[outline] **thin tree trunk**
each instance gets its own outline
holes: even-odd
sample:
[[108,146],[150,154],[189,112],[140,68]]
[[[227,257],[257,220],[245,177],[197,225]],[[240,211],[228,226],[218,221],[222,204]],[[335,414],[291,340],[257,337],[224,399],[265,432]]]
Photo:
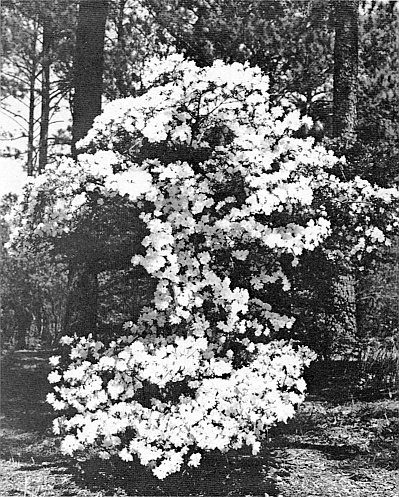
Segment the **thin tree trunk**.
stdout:
[[125,35],[124,31],[123,22],[125,14],[124,12],[126,4],[126,0],[119,0],[118,11],[117,33],[118,43],[121,49],[125,49]]
[[29,106],[28,129],[28,139],[27,162],[27,172],[28,176],[32,176],[34,172],[34,135],[35,115],[34,117],[35,109],[35,91],[37,67],[37,58],[36,51],[38,32],[38,27],[37,18],[34,21],[34,28],[31,49],[31,64],[29,82]]
[[50,66],[51,62],[50,58],[50,54],[53,36],[49,20],[45,18],[43,22],[43,39],[42,58],[41,62],[42,66],[42,78],[41,101],[41,120],[40,131],[39,154],[39,162],[38,171],[39,173],[46,167],[48,156],[48,136],[49,128],[50,106]]
[[124,69],[127,69],[122,65],[122,61],[125,54],[125,35],[123,23],[124,17],[124,11],[126,3],[126,0],[120,0],[118,6],[117,33],[118,63],[115,70],[115,79],[116,87],[118,91],[118,97],[122,98],[126,96],[126,86],[124,82]]
[[26,348],[27,344],[27,338],[32,322],[32,315],[25,307],[21,306],[16,309],[17,313],[16,322],[15,348],[18,350]]

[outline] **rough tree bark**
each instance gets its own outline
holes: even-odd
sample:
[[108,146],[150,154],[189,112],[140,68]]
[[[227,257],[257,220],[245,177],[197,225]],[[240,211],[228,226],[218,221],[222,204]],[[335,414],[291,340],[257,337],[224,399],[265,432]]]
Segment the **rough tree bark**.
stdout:
[[[79,151],[76,146],[77,142],[86,135],[93,123],[94,118],[101,112],[105,28],[108,8],[108,0],[80,0],[76,38],[76,47],[74,65],[74,91],[72,137],[72,154],[76,158]],[[96,331],[97,321],[98,293],[98,270],[88,254],[85,260],[72,256],[70,262],[68,283],[68,294],[64,329],[67,334],[87,335]]]
[[[356,141],[357,111],[358,48],[358,24],[359,0],[336,0],[335,5],[335,29],[333,107],[333,136],[339,139],[344,148],[349,147]],[[357,333],[355,280],[351,268],[347,266],[342,274],[338,275],[337,280],[334,286],[335,300],[341,318],[337,328],[337,341],[342,343],[354,341]]]
[[76,46],[74,66],[74,90],[72,140],[73,153],[76,157],[76,143],[87,134],[93,123],[94,118],[101,113],[101,102],[103,86],[104,43],[106,18],[107,18],[108,0],[80,0],[79,7],[78,22],[76,34]]
[[335,33],[334,56],[333,120],[333,132],[334,136],[345,140],[354,141],[356,137],[357,109],[357,89],[358,67],[358,20],[359,0],[337,0],[335,4]]

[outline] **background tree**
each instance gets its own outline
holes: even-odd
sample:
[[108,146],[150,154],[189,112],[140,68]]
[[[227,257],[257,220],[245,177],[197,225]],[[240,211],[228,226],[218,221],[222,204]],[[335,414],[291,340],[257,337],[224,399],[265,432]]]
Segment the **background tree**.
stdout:
[[80,0],[78,18],[76,30],[76,39],[74,61],[74,85],[72,139],[72,153],[76,156],[76,142],[83,138],[91,127],[94,119],[101,111],[101,103],[103,87],[104,42],[108,5],[108,0]]
[[[70,0],[19,2],[15,0],[6,0],[2,6],[3,50],[3,67],[1,84],[2,96],[2,112],[11,120],[18,124],[20,136],[10,135],[4,131],[3,139],[10,139],[18,143],[18,138],[26,138],[25,146],[12,146],[5,152],[9,157],[24,158],[28,175],[33,175],[43,168],[47,161],[49,149],[51,157],[62,151],[56,146],[64,144],[64,139],[60,139],[54,131],[55,127],[54,118],[63,100],[67,99],[71,90],[70,79],[70,66],[73,38],[71,34],[71,27],[74,23],[76,7]],[[49,128],[52,124],[53,136],[49,136]]]
[[[344,150],[354,143],[357,138],[357,97],[358,75],[358,46],[359,0],[339,0],[335,4],[334,76],[333,95],[333,137],[339,139]],[[336,293],[335,299],[345,318],[341,327],[338,326],[337,334],[353,340],[357,335],[356,309],[355,278],[350,265],[344,264],[336,276],[336,282],[332,284]]]
[[[74,64],[74,85],[72,139],[72,154],[76,157],[78,152],[76,143],[86,135],[93,123],[94,118],[100,114],[103,86],[104,40],[108,6],[108,0],[80,0],[76,34],[76,40]],[[80,335],[96,331],[97,323],[98,293],[98,270],[92,254],[86,252],[87,258],[71,256],[68,281],[68,296],[65,321],[65,331],[72,334],[76,333]],[[85,233],[90,238],[95,237],[96,229],[93,233]],[[84,243],[84,236],[80,241]]]
[[42,22],[43,35],[42,38],[42,52],[41,57],[42,73],[41,96],[41,113],[40,130],[39,153],[38,172],[41,172],[47,164],[48,150],[48,138],[50,118],[51,86],[50,74],[51,62],[51,52],[54,41],[54,26],[50,17],[45,12]]
[[333,98],[333,137],[339,138],[343,141],[353,142],[356,138],[357,128],[357,96],[358,74],[358,36],[359,0],[338,0],[335,4],[335,31],[334,54],[334,75]]

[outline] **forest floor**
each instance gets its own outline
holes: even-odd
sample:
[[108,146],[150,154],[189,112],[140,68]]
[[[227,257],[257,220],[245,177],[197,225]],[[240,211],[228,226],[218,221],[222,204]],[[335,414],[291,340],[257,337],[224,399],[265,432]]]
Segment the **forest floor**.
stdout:
[[211,496],[356,497],[399,497],[399,401],[394,398],[368,398],[351,395],[337,384],[323,388],[320,381],[316,392],[312,392],[293,420],[271,432],[268,442],[257,456],[252,456],[247,449],[222,456],[216,453],[207,455],[200,467],[159,481],[145,468],[120,462],[101,461],[94,458],[77,460],[63,456],[59,450],[60,439],[52,434],[51,427],[54,414],[44,399],[50,388],[47,382],[49,352],[17,351],[3,361],[1,398],[0,497],[100,497],[153,496]]

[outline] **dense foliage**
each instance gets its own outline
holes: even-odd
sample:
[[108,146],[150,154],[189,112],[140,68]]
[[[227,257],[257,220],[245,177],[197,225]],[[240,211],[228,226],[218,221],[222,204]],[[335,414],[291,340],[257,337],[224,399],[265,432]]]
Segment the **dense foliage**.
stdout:
[[148,64],[141,83],[149,89],[140,97],[117,100],[108,105],[80,146],[88,150],[75,161],[67,160],[51,165],[25,187],[25,200],[14,214],[13,246],[21,251],[43,246],[56,251],[86,249],[76,242],[87,219],[107,220],[110,210],[141,213],[122,234],[136,250],[131,264],[143,267],[154,282],[154,294],[135,322],[126,323],[124,336],[107,344],[92,337],[64,337],[63,342],[72,346],[68,362],[54,357],[55,371],[48,376],[56,391],[47,398],[57,410],[69,409],[68,415],[56,420],[55,429],[67,434],[62,447],[69,455],[88,446],[96,446],[103,458],[116,454],[128,462],[136,454],[160,479],[180,469],[183,464],[198,465],[203,451],[252,445],[255,454],[263,436],[276,421],[286,421],[304,397],[305,384],[300,375],[313,356],[309,349],[280,340],[295,324],[284,294],[290,291],[307,253],[321,251],[326,259],[340,263],[347,261],[360,269],[381,245],[388,245],[398,229],[397,209],[399,192],[396,188],[380,188],[357,176],[346,181],[336,175],[346,164],[310,138],[304,140],[293,136],[308,121],[284,99],[278,107],[270,103],[267,78],[259,69],[236,63],[229,66],[218,60],[211,67],[201,68],[177,55],[162,61],[154,60]]
[[6,352],[8,348],[15,348],[24,349],[31,346],[50,346],[56,343],[62,331],[65,302],[66,284],[66,274],[65,267],[58,257],[53,257],[45,250],[9,253],[3,246],[9,239],[10,233],[9,224],[3,219],[10,211],[17,201],[17,196],[9,195],[3,198],[0,204],[0,213],[2,217],[0,224],[0,252],[1,324],[1,330],[2,352]]

